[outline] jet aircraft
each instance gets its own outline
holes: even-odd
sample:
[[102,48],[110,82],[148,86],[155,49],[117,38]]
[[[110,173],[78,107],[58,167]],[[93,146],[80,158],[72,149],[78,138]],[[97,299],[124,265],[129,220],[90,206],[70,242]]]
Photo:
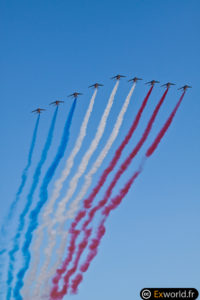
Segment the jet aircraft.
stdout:
[[118,74],[119,75],[117,75],[113,77],[110,78],[112,79],[117,79],[118,80],[123,77],[127,77],[126,76]]
[[149,84],[153,86],[156,84],[154,83],[161,83],[159,81],[153,80],[148,82],[145,84]]
[[129,82],[134,81],[132,82],[137,82],[139,80],[144,80],[141,78],[135,77],[127,81]]
[[184,85],[184,86],[178,89],[179,90],[183,89],[185,92],[188,88],[192,88],[192,87],[188,85]]
[[38,108],[32,111],[32,113],[35,113],[40,114],[47,109]]
[[80,95],[84,95],[83,94],[78,92],[74,92],[74,93],[68,96],[68,97],[72,97],[76,98]]
[[174,83],[168,82],[165,84],[161,85],[161,87],[167,86],[166,87],[168,88],[172,85],[176,85]]
[[97,83],[94,84],[89,86],[89,88],[93,88],[91,87],[98,88],[99,86],[103,86],[103,84]]
[[64,103],[64,101],[57,100],[55,101],[50,103],[50,105],[59,106],[59,104]]

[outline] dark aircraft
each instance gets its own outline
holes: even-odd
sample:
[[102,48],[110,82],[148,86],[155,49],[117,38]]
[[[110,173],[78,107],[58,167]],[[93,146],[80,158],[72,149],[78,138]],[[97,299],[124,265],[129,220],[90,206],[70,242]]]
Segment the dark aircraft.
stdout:
[[41,114],[43,110],[44,111],[47,109],[38,108],[37,109],[32,111],[32,113],[34,113]]
[[50,103],[50,105],[54,105],[57,106],[61,103],[64,103],[64,101],[57,100],[55,101]]
[[68,97],[72,97],[76,98],[80,95],[84,95],[82,93],[74,92],[74,93],[68,96]]
[[88,87],[90,88],[95,87],[93,88],[98,88],[99,86],[103,86],[103,84],[96,83]]
[[178,89],[179,90],[183,89],[185,91],[189,88],[193,88],[191,86],[187,85],[184,86]]
[[127,77],[126,76],[118,74],[118,75],[115,76],[110,79],[117,79],[118,80],[123,77]]
[[129,82],[134,81],[132,82],[137,82],[139,80],[144,80],[141,78],[135,77],[127,81]]
[[159,81],[153,80],[151,81],[146,83],[146,84],[150,84],[150,85],[154,86],[155,83],[161,83]]
[[172,85],[176,85],[173,83],[168,82],[168,83],[161,85],[161,87],[167,86],[166,87],[168,88]]

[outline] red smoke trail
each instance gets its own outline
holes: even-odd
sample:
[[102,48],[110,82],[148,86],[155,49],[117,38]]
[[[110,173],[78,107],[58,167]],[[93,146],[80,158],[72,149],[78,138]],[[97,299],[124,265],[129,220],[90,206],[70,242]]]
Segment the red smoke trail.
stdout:
[[[143,112],[147,104],[149,98],[153,89],[153,86],[151,86],[138,112],[128,133],[119,147],[115,153],[115,154],[112,160],[109,165],[104,171],[98,183],[89,196],[84,202],[84,205],[85,209],[89,209],[93,200],[105,182],[109,174],[113,169],[117,163],[120,158],[123,151],[125,147],[130,140],[133,134],[136,129],[141,118]],[[53,281],[56,285],[58,283],[63,273],[65,272],[68,265],[71,260],[71,252],[69,249],[69,253],[67,258],[64,262],[62,266],[62,268],[57,270],[57,274],[54,278]],[[72,224],[70,231],[72,235],[70,244],[71,244],[74,238],[73,231],[76,226],[86,214],[86,210],[81,210],[83,211],[80,211]]]
[[[59,293],[56,286],[54,288],[51,292],[51,298],[54,299],[62,299],[68,291],[69,279],[75,272],[77,269],[80,258],[84,250],[88,243],[88,240],[91,234],[91,229],[87,229],[86,232],[85,237],[81,243],[79,244],[76,258],[74,263],[72,267],[67,273],[64,277],[64,284],[62,289]],[[74,247],[74,244],[73,245]]]
[[[78,230],[74,230],[73,233],[73,239],[71,239],[71,242],[69,248],[68,247],[69,252],[68,257],[68,262],[66,263],[70,263],[71,260],[74,252],[75,250],[75,243],[76,239],[80,232]],[[59,280],[59,278],[54,277],[53,282],[55,284],[57,284]],[[56,271],[58,272],[58,273],[62,275],[63,271],[62,273],[62,269],[60,269]]]
[[182,101],[185,94],[185,91],[184,91],[175,107],[170,116],[161,130],[157,136],[153,143],[149,148],[146,153],[146,157],[150,157],[156,149],[160,142],[163,137],[171,124],[176,113]]
[[[90,251],[88,255],[85,263],[81,266],[81,270],[82,272],[86,272],[90,264],[90,263],[97,254],[98,250],[98,247],[100,243],[102,238],[104,235],[106,231],[104,224],[106,218],[103,218],[98,228],[96,237],[93,239],[89,247]],[[83,279],[83,275],[80,273],[78,273],[72,281],[71,288],[71,292],[72,294],[76,294],[79,285]]]
[[[92,241],[89,247],[89,253],[85,261],[80,268],[80,272],[86,272],[89,267],[91,262],[98,253],[98,247],[105,232],[105,228],[104,224],[108,217],[111,211],[117,208],[121,202],[128,192],[135,180],[142,171],[144,160],[137,172],[136,171],[133,175],[125,185],[123,189],[121,189],[119,193],[116,197],[112,198],[109,204],[104,208],[102,212],[103,218],[97,230],[97,235]],[[185,94],[184,91],[179,100],[171,114],[151,145],[146,152],[145,157],[149,158],[154,152],[157,148],[172,122]],[[71,287],[71,291],[74,295],[77,291],[79,285],[83,279],[83,275],[79,272],[72,281]]]
[[[94,208],[89,211],[89,217],[84,223],[82,227],[80,232],[84,231],[85,235],[84,236],[84,241],[87,234],[87,227],[94,217],[95,213],[103,207],[107,202],[111,194],[114,187],[121,176],[128,167],[133,159],[141,148],[148,136],[151,130],[153,124],[161,106],[168,92],[168,87],[162,96],[153,113],[144,132],[142,137],[138,143],[129,156],[121,166],[107,190],[105,195],[103,199]],[[92,197],[90,196],[86,201],[89,199],[90,204],[84,207],[86,209],[79,212],[76,218],[77,222],[72,222],[71,239],[70,245],[78,236],[74,237],[73,230],[78,224],[82,218],[86,215],[86,210],[91,206],[91,202],[94,198],[98,189],[94,188]],[[58,290],[58,283],[62,275],[67,269],[69,263],[69,259],[71,259],[71,253],[69,249],[68,256],[64,262],[61,269],[58,269],[55,277],[54,278],[53,283],[57,285],[53,289],[54,291]],[[108,168],[104,172],[102,178],[106,179],[110,171],[107,171],[112,164],[111,171],[114,167],[112,162],[116,163],[113,158]],[[152,91],[153,85],[147,95]],[[68,281],[64,283],[68,286]],[[116,160],[118,160],[117,156],[115,153]],[[87,242],[84,247],[87,248]],[[127,144],[124,144],[124,148],[125,146]],[[99,186],[99,190],[100,188],[102,186]],[[90,238],[88,237],[87,241]],[[101,178],[100,180],[99,182],[101,182]],[[69,282],[69,278],[67,277]],[[118,149],[116,152],[117,153]],[[94,192],[95,189],[95,194]]]
[[117,183],[121,176],[126,170],[143,145],[146,140],[147,139],[152,127],[158,113],[163,103],[168,91],[168,87],[162,96],[153,113],[142,136],[141,138],[130,154],[127,158],[122,164],[115,175],[108,188],[106,191],[104,198],[93,208],[88,212],[89,216],[87,221],[83,224],[82,229],[83,230],[87,227],[92,220],[96,212],[102,208],[107,202],[111,194],[113,189]]
[[92,202],[101,188],[105,182],[109,174],[113,169],[116,165],[121,156],[122,153],[125,147],[128,143],[137,127],[148,100],[153,89],[153,86],[151,86],[138,112],[130,129],[128,133],[119,147],[116,151],[114,156],[108,167],[105,169],[99,181],[94,189],[87,199],[85,199],[84,203],[84,207],[86,208],[90,208],[92,203]]
[[[55,286],[52,290],[51,293],[51,299],[61,299],[63,298],[62,291],[60,292],[58,292],[58,283],[60,279],[62,274],[62,270],[57,270],[57,272],[60,276],[60,278],[58,277],[53,278],[53,282]],[[75,243],[76,239],[80,232],[76,230],[73,230],[73,238],[71,240],[70,247],[69,245],[68,252],[69,250],[68,257],[68,262],[66,263],[70,263],[71,259],[72,261],[73,254],[75,250]],[[67,292],[66,290],[65,294]]]
[[[102,213],[102,216],[104,213],[104,216],[98,227],[97,234],[95,238],[92,241],[89,247],[89,253],[87,257],[85,262],[81,265],[80,270],[83,273],[87,271],[90,265],[90,264],[97,254],[98,252],[98,248],[103,237],[106,231],[104,224],[108,217],[111,210],[114,210],[121,202],[128,192],[131,186],[140,173],[141,173],[142,169],[139,169],[138,171],[134,173],[134,174],[125,186],[119,193],[117,196],[112,199],[111,200],[111,204],[106,207],[105,208]],[[79,272],[72,281],[71,286],[71,292],[72,294],[76,294],[78,289],[79,284],[81,283],[83,279],[83,275]]]

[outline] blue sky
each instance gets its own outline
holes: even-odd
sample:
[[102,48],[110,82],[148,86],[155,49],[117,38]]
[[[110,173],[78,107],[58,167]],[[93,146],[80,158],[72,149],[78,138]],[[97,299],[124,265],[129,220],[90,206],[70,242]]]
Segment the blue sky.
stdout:
[[[199,277],[200,273],[199,242],[200,230],[199,211],[200,207],[199,176],[200,125],[199,112],[200,108],[198,91],[200,63],[199,18],[200,4],[198,0],[170,0],[166,1],[154,0],[94,1],[90,0],[24,1],[2,0],[0,5],[1,56],[1,142],[0,152],[1,162],[0,179],[2,183],[0,190],[1,194],[1,208],[0,217],[4,217],[14,197],[26,159],[35,119],[29,112],[39,106],[46,108],[56,97],[65,100],[65,104],[59,110],[55,138],[43,171],[43,175],[54,157],[61,135],[67,113],[72,102],[66,96],[75,90],[85,93],[79,100],[74,118],[69,146],[65,159],[72,149],[92,93],[87,87],[94,82],[99,81],[105,85],[98,93],[86,140],[77,158],[72,174],[73,175],[84,152],[90,144],[114,83],[109,78],[117,73],[122,73],[130,77],[139,76],[146,80],[157,79],[163,83],[170,81],[177,83],[177,87],[187,83],[193,86],[187,93],[171,127],[158,149],[145,166],[145,170],[120,206],[112,215],[107,224],[107,233],[100,248],[99,254],[88,271],[77,295],[73,299],[140,299],[139,292],[143,287],[195,287],[200,289]],[[171,88],[146,146],[116,187],[115,194],[136,168],[147,146],[151,142],[181,94],[175,88]],[[141,81],[137,86],[119,136],[105,161],[104,166],[109,162],[115,149],[119,145],[132,122],[138,108],[148,89]],[[39,159],[53,112],[51,107],[41,117],[39,134],[29,179],[21,204],[22,208],[31,182],[31,176]],[[105,143],[130,86],[124,79],[120,85],[109,119],[109,125],[90,165]],[[162,93],[162,89],[158,85],[153,92],[141,123],[131,143],[135,143],[140,136],[149,116]],[[64,165],[65,158],[59,166],[54,179],[58,177]],[[123,158],[129,153],[134,144],[130,144],[124,153]],[[101,172],[102,168],[95,176],[94,184]]]

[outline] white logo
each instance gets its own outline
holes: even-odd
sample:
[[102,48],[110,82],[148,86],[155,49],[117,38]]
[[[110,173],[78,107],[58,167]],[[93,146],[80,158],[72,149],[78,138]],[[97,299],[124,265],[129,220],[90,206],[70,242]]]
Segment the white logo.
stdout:
[[143,290],[141,294],[142,298],[146,300],[146,299],[150,299],[151,295],[151,294],[150,290],[146,289],[144,290]]

